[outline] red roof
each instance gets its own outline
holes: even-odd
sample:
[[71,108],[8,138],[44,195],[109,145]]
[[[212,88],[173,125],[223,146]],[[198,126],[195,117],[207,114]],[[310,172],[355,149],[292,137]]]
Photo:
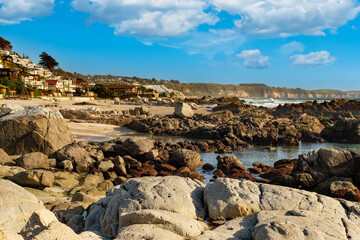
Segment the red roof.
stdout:
[[46,83],[49,85],[56,85],[58,81],[59,80],[46,80]]

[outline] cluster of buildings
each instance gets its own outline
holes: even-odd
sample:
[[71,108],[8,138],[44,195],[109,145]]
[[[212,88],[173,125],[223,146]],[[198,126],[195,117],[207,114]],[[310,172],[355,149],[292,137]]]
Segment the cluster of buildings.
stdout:
[[[76,84],[76,79],[70,78],[66,78],[59,76],[54,75],[51,71],[35,64],[31,60],[26,57],[22,56],[10,51],[0,49],[0,77],[21,77],[26,87],[30,89],[34,88],[46,91],[47,90],[71,95],[76,92],[77,85]],[[84,87],[82,82],[82,86],[80,88]],[[17,66],[16,68],[13,66]]]

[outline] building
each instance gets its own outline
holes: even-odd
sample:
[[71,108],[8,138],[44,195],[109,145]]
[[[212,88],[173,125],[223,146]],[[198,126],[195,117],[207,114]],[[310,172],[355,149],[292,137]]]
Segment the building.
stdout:
[[17,77],[18,75],[18,71],[14,69],[7,68],[4,68],[0,69],[0,77]]
[[51,90],[55,92],[57,92],[60,87],[59,81],[57,80],[45,80],[45,89]]
[[135,86],[127,86],[129,85],[124,86],[112,85],[108,85],[106,86],[105,87],[112,90],[114,90],[117,94],[121,95],[126,94],[137,94],[137,87]]

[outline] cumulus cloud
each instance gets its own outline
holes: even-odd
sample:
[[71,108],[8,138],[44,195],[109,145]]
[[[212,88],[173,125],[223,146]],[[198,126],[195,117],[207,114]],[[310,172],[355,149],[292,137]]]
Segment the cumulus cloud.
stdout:
[[30,20],[36,17],[42,17],[46,16],[51,15],[54,7],[54,0],[0,0],[0,24],[4,25],[21,23],[19,22],[26,20]]
[[286,54],[290,54],[296,52],[303,52],[305,49],[305,47],[303,43],[296,41],[292,41],[292,42],[285,44],[281,47],[281,53]]
[[238,57],[236,58],[244,59],[244,63],[243,61],[244,66],[248,68],[259,69],[263,69],[268,67],[269,65],[269,58],[268,56],[264,56],[262,55],[260,50],[256,49],[254,50],[244,50],[239,54],[235,55]]
[[290,59],[292,62],[292,66],[295,67],[300,67],[304,68],[314,66],[328,65],[336,61],[336,58],[330,55],[331,54],[327,51],[319,51],[315,52],[311,52],[308,54],[302,54],[291,56]]
[[360,8],[357,0],[267,0],[208,0],[219,9],[238,16],[239,19],[234,20],[235,26],[242,32],[247,35],[266,37],[285,37],[302,34],[307,35],[325,35],[324,30],[330,29],[335,32],[338,27],[345,25],[348,21],[353,19],[358,15]]
[[140,37],[158,36],[167,37],[178,36],[183,35],[203,24],[207,24],[211,25],[216,23],[218,19],[214,14],[205,12],[209,7],[208,3],[202,0],[174,0],[170,1],[166,0],[72,0],[72,7],[76,10],[89,13],[88,23],[99,21],[108,24],[115,29],[115,34],[120,35],[132,35]]

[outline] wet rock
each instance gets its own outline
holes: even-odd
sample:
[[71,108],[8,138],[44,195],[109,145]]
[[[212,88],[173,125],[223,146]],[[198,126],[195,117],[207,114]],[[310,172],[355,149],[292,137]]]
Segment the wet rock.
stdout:
[[214,170],[216,168],[211,164],[207,163],[203,165],[202,168],[203,170],[208,171]]
[[335,122],[334,126],[327,126],[321,133],[322,137],[327,140],[325,141],[332,142],[341,142],[356,143],[360,143],[360,130],[359,132],[360,124],[360,120],[356,118],[341,118]]

